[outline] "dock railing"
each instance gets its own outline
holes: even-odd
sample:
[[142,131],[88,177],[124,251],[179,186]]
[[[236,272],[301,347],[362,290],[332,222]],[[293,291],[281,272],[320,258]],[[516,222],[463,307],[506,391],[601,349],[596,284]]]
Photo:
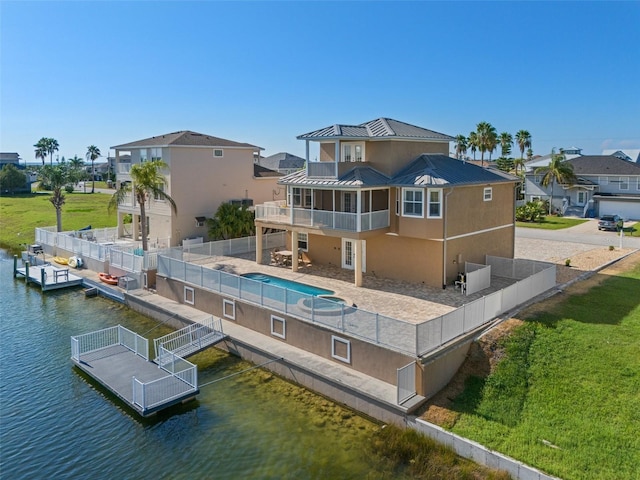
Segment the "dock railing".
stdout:
[[140,356],[146,360],[149,358],[148,351],[148,340],[132,331],[120,325],[115,326],[82,335],[71,337],[72,358],[79,363],[81,355],[83,355],[97,351],[116,345],[122,345],[134,353]]
[[211,316],[208,320],[198,323],[191,324],[184,328],[159,338],[154,339],[154,350],[156,355],[155,362],[162,367],[164,363],[172,361],[172,357],[162,357],[160,352],[167,352],[176,354],[185,357],[206,347],[224,337],[222,319]]

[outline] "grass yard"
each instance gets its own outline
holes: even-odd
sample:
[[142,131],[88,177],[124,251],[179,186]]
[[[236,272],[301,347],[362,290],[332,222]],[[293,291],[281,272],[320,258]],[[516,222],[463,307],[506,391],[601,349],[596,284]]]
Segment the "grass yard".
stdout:
[[564,217],[546,216],[541,222],[516,222],[516,226],[519,227],[536,228],[552,230],[557,230],[572,227],[586,222],[589,220]]
[[[50,193],[42,193],[8,196],[0,196],[0,248],[6,249],[11,253],[17,254],[23,249],[22,245],[34,243],[35,227],[56,226],[56,212],[49,200]],[[107,208],[111,195],[97,193],[93,194],[74,193],[66,195],[66,202],[62,209],[62,225],[64,230],[76,230],[90,225],[95,228],[113,227],[117,225],[116,212],[108,213]]]
[[505,340],[505,356],[488,378],[471,377],[466,383],[464,392],[455,399],[453,409],[461,413],[451,430],[563,479],[585,479],[638,480],[640,469],[640,262],[636,260],[633,268],[606,279],[586,292],[569,296],[561,300],[545,303],[529,312],[530,317]]

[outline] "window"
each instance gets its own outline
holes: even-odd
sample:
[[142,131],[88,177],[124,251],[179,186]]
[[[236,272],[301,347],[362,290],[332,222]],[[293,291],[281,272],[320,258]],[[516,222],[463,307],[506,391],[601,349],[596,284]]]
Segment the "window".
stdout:
[[301,206],[302,204],[302,189],[298,187],[292,187],[292,196],[291,201],[290,203],[294,206]]
[[159,192],[154,194],[154,200],[159,201],[164,201],[164,199],[160,192],[164,192],[165,190],[165,185],[163,184],[159,184],[158,187]]
[[160,148],[152,148],[151,151],[151,161],[157,161],[162,160],[162,149]]
[[423,210],[423,189],[416,189],[404,188],[403,191],[403,216],[420,217],[424,217]]
[[534,178],[534,183],[539,184],[541,183],[542,177],[541,175],[535,175]]
[[442,189],[428,189],[428,218],[442,218],[442,211],[441,207],[442,203]]
[[486,201],[491,201],[492,199],[492,187],[487,187],[485,188],[484,189],[483,195],[483,199],[486,203]]
[[194,305],[195,301],[195,292],[193,288],[185,286],[184,289],[184,302],[187,304]]
[[331,340],[331,357],[346,363],[350,363],[350,341],[332,335]]
[[396,206],[395,210],[396,216],[399,216],[400,214],[400,195],[401,190],[398,188],[396,188]]
[[214,149],[213,152],[213,156],[216,157],[223,157],[223,149]]
[[349,213],[356,213],[357,205],[356,192],[342,192],[342,197],[343,205],[342,212]]
[[196,225],[196,227],[204,227],[205,225],[206,218],[205,217],[197,216],[199,217],[195,217]]
[[232,320],[235,320],[235,302],[231,300],[223,299],[223,316]]
[[620,190],[628,190],[629,188],[629,178],[627,177],[620,177],[620,182],[619,186]]
[[304,251],[308,251],[308,234],[299,232],[297,235],[298,235],[298,248]]
[[140,163],[145,162],[148,160],[147,153],[147,149],[141,149],[140,152]]
[[364,143],[360,142],[361,143],[342,143],[342,162],[364,162]]
[[284,339],[286,338],[286,323],[285,319],[277,316],[271,315],[271,334],[276,337]]
[[640,177],[638,177],[636,182],[637,184],[636,188],[639,192],[640,190]]

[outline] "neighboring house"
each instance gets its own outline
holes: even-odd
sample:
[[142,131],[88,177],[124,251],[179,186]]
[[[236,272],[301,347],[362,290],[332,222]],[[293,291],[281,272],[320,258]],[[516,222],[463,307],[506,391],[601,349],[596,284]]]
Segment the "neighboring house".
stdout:
[[24,186],[13,191],[16,193],[31,192],[31,184],[37,180],[37,173],[27,171],[26,164],[21,166],[20,161],[21,159],[18,153],[12,152],[0,152],[0,170],[6,165],[12,164],[26,176],[26,182]]
[[602,155],[606,156],[611,155],[615,156],[621,159],[640,164],[640,149],[621,149],[623,150],[615,149],[607,149],[602,151]]
[[[281,175],[254,164],[254,153],[262,148],[246,143],[242,143],[189,131],[180,131],[115,146],[116,171],[118,184],[131,181],[130,170],[131,166],[141,162],[160,159],[167,164],[165,192],[175,200],[178,213],[173,212],[168,202],[155,199],[150,200],[147,212],[149,219],[149,238],[160,245],[181,245],[183,240],[208,242],[206,219],[213,217],[221,203],[231,202],[250,207],[257,203],[285,198],[282,193],[278,198],[277,181]],[[118,206],[118,226],[120,235],[124,234],[123,220],[125,215],[132,214],[134,229],[139,230],[139,208],[131,195],[128,201]],[[135,239],[140,236],[136,230]]]
[[297,171],[305,167],[305,159],[286,152],[282,152],[266,157],[261,157],[256,161],[259,165],[286,175]]
[[[597,217],[608,214],[617,214],[626,219],[640,220],[640,164],[627,161],[612,155],[586,155],[566,160],[572,165],[577,181],[570,184],[554,185],[553,200],[554,206],[567,214],[572,214],[583,217]],[[539,199],[548,199],[550,194],[550,186],[546,187],[541,186],[542,175],[529,170],[525,176],[525,197],[527,201]]]
[[[305,169],[282,178],[279,183],[287,188],[287,202],[260,205],[256,208],[257,244],[261,245],[261,228],[285,229],[288,233],[289,246],[293,252],[306,251],[314,264],[330,264],[354,271],[355,285],[362,286],[362,272],[386,278],[418,282],[433,286],[452,284],[466,261],[483,263],[487,254],[512,258],[514,253],[515,223],[514,188],[519,179],[499,171],[483,168],[447,156],[451,136],[387,118],[381,118],[358,125],[334,125],[298,136],[305,141],[308,158],[310,142],[319,142],[320,160],[313,163],[307,160]],[[261,249],[257,248],[257,260],[261,261]],[[291,268],[297,269],[296,254]]]
[[[548,166],[552,158],[552,154],[545,154],[547,155],[537,156],[533,159],[525,162],[524,166],[525,172],[533,172],[536,168],[544,166]],[[581,156],[582,156],[582,149],[575,147],[564,149],[560,149],[556,154],[560,153],[564,155],[566,161]]]

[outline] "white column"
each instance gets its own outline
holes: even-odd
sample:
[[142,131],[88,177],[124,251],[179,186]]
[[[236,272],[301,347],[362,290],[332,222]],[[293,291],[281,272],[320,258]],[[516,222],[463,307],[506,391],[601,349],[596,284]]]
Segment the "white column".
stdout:
[[359,189],[357,192],[356,190],[356,213],[357,217],[356,218],[357,221],[356,226],[356,231],[360,233],[362,228],[361,221],[362,210],[361,193],[362,193]]
[[363,282],[362,269],[362,240],[358,239],[353,242],[355,248],[354,253],[354,258],[355,280],[355,287],[361,287]]
[[340,161],[341,155],[340,149],[341,145],[340,140],[336,140],[335,147],[335,161],[334,165],[335,169],[334,173],[336,178],[338,177],[338,162]]
[[263,230],[261,226],[256,226],[256,261],[257,265],[262,263],[263,255]]
[[298,259],[299,255],[298,250],[299,249],[298,244],[298,232],[292,229],[291,235],[292,267],[293,272],[298,272],[298,263],[299,265]]

